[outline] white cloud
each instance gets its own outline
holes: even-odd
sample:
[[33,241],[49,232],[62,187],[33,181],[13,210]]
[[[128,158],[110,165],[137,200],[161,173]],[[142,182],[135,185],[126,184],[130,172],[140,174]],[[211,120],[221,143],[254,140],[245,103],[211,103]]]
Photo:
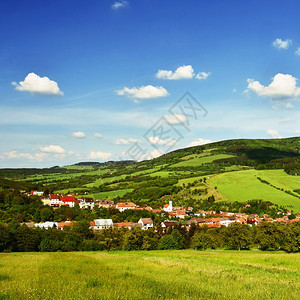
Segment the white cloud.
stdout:
[[86,137],[85,133],[84,133],[80,131],[76,132],[73,132],[72,135],[73,137],[78,138],[85,138]]
[[252,79],[247,79],[248,85],[248,90],[254,91],[258,96],[262,96],[280,100],[281,99],[296,98],[300,96],[300,88],[296,86],[297,82],[297,79],[291,75],[278,73],[272,78],[272,82],[267,86],[263,86],[259,81],[255,81]]
[[127,145],[131,143],[137,143],[141,142],[137,139],[129,138],[128,139],[120,138],[121,139],[116,139],[115,142],[116,145]]
[[146,85],[148,86],[143,86],[138,88],[136,87],[132,88],[128,88],[126,87],[121,90],[117,90],[117,94],[122,96],[124,95],[128,96],[132,98],[141,99],[145,99],[154,98],[165,97],[169,95],[169,94],[166,89],[161,86],[156,87],[151,85]]
[[66,151],[61,146],[57,145],[51,145],[44,147],[40,147],[40,151],[44,152],[49,153],[64,154]]
[[14,85],[16,90],[28,92],[32,94],[49,95],[53,95],[62,96],[63,92],[59,89],[58,85],[55,81],[51,80],[47,77],[41,77],[37,75],[34,73],[29,73],[24,80],[25,81],[20,81],[19,83],[15,82],[12,82],[12,85]]
[[95,159],[103,159],[103,160],[107,159],[112,156],[112,153],[108,153],[99,151],[97,152],[91,151],[88,157],[88,158]]
[[166,119],[168,123],[172,124],[185,123],[187,121],[187,117],[183,114],[174,114],[170,115],[165,115],[164,118]]
[[292,40],[290,39],[283,40],[279,38],[276,38],[278,39],[274,40],[272,44],[275,48],[280,49],[285,49],[285,50],[289,48],[292,43]]
[[94,137],[99,138],[103,138],[103,135],[100,133],[94,133]]
[[44,159],[43,158],[47,157],[47,154],[45,153],[34,153],[36,154],[24,153],[18,152],[15,150],[12,151],[4,153],[4,157],[8,159],[27,159],[40,161]]
[[165,140],[161,139],[158,137],[148,137],[150,138],[146,138],[148,139],[149,143],[153,144],[162,145],[166,145],[171,146],[176,145],[178,144],[176,140],[170,138]]
[[199,138],[195,140],[194,140],[190,143],[187,145],[187,147],[191,147],[203,145],[207,144],[212,143],[212,141],[208,139]]
[[160,79],[176,80],[181,79],[190,79],[194,77],[194,71],[191,65],[184,65],[179,67],[174,71],[174,72],[166,70],[158,70],[156,77]]
[[195,78],[199,80],[205,80],[212,74],[209,72],[199,72],[196,76]]
[[185,79],[190,79],[195,78],[201,80],[205,80],[212,74],[209,72],[199,72],[196,76],[195,74],[192,66],[190,65],[184,65],[179,67],[174,71],[175,72],[168,70],[158,70],[158,71],[155,76],[160,79],[174,80]]
[[126,7],[128,5],[128,1],[118,1],[114,3],[111,7],[113,10],[117,10],[121,8]]
[[142,157],[142,160],[148,160],[156,158],[163,155],[164,153],[165,155],[165,152],[161,150],[157,149],[154,149],[154,150],[146,154]]
[[267,133],[271,136],[273,137],[271,138],[282,138],[282,135],[281,137],[277,130],[273,130],[269,129],[271,130],[267,130]]
[[299,56],[300,56],[300,48],[299,46],[295,52],[296,55]]

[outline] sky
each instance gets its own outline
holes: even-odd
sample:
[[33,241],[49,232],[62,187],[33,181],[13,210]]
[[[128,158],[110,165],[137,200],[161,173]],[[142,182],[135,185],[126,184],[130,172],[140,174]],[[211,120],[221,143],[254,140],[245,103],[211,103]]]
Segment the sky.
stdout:
[[195,0],[185,1],[139,0],[117,1],[110,0],[84,1],[70,0],[34,1],[16,1],[0,1],[0,168],[64,166],[82,161],[135,160],[150,159],[176,149],[229,139],[246,138],[278,138],[300,136],[300,67],[299,1],[251,1]]

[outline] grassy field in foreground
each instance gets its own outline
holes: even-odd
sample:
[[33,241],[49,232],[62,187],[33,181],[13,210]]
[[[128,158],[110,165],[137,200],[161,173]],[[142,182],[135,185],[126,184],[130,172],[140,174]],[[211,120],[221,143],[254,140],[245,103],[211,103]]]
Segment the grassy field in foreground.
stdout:
[[98,252],[48,253],[16,253],[0,254],[0,299],[145,299],[299,299],[300,289],[300,254],[271,253],[252,251],[243,252],[231,251],[204,251],[182,250],[180,251],[121,252],[102,253]]
[[270,201],[276,204],[286,206],[292,206],[293,211],[300,212],[300,199],[259,181],[257,178],[258,177],[269,182],[273,185],[279,188],[285,187],[285,189],[292,189],[300,186],[300,176],[292,176],[287,174],[282,170],[247,170],[243,171],[230,172],[211,176],[206,182],[213,187],[217,186],[218,191],[224,195],[229,201],[245,201],[255,199],[261,199],[265,201]]

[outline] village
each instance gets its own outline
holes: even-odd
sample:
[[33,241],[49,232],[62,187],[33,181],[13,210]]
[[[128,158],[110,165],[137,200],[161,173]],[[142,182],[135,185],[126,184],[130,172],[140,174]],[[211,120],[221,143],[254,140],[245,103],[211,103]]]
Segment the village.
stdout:
[[[176,226],[185,227],[187,231],[194,225],[201,227],[214,228],[228,227],[231,224],[235,223],[259,226],[263,222],[277,222],[287,224],[300,221],[300,214],[294,216],[296,217],[291,219],[291,213],[287,212],[284,216],[280,211],[280,217],[276,218],[272,218],[267,214],[260,216],[256,214],[251,214],[228,212],[221,211],[218,213],[214,211],[196,210],[192,207],[183,207],[173,206],[172,199],[162,207],[154,208],[149,206],[141,207],[132,202],[120,202],[114,203],[114,201],[105,199],[96,199],[83,197],[77,198],[70,194],[66,196],[55,194],[50,195],[41,199],[44,205],[56,208],[63,206],[74,208],[76,204],[81,209],[109,208],[116,209],[121,213],[127,210],[144,210],[166,218],[166,220],[156,225],[151,218],[140,218],[137,223],[129,222],[115,222],[111,219],[95,219],[90,222],[90,228],[95,232],[100,230],[124,228],[129,229],[140,227],[143,231],[151,229],[158,231],[162,231]],[[46,221],[40,223],[26,222],[25,225],[32,227],[37,227],[46,229],[55,228],[62,230],[66,227],[74,226],[75,221],[55,222]],[[31,191],[30,195],[35,195],[42,196],[42,193],[37,191]]]

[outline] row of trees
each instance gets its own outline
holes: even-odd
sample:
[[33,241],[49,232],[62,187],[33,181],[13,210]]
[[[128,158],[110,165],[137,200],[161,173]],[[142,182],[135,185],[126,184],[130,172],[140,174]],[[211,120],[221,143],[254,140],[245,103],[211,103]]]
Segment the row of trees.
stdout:
[[135,228],[130,230],[124,229],[113,229],[103,230],[98,233],[92,232],[89,228],[89,223],[85,221],[74,223],[74,227],[66,227],[63,231],[54,228],[48,230],[36,228],[30,228],[25,225],[21,226],[17,223],[11,223],[7,226],[0,223],[0,251],[19,251],[23,252],[42,251],[54,252],[57,251],[76,251],[125,250],[129,251],[134,250],[155,250],[184,249],[191,248],[199,250],[214,249],[218,248],[238,250],[246,250],[252,248],[257,248],[261,250],[282,250],[288,252],[300,252],[300,223],[298,222],[288,225],[277,223],[264,223],[258,227],[251,227],[243,224],[235,223],[227,228],[214,228],[200,227],[193,225],[189,230],[179,225],[169,229],[165,232],[160,228],[156,231],[150,230],[144,231],[139,228]]

